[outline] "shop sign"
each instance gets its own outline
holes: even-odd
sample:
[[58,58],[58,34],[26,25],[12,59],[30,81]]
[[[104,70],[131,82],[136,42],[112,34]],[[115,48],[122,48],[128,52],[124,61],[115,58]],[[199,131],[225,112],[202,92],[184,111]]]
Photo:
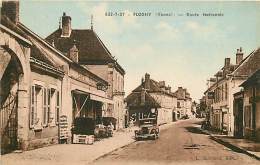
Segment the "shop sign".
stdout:
[[66,115],[62,115],[61,117],[60,115],[59,128],[59,138],[62,139],[68,139],[69,130],[68,127],[68,117]]

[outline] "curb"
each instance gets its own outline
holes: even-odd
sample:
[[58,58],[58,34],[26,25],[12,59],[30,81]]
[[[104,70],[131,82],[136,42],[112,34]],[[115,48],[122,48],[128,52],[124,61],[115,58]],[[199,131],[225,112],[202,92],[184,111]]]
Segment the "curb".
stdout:
[[242,153],[254,158],[258,160],[260,160],[260,157],[248,151],[247,150],[232,144],[228,142],[223,140],[220,138],[218,138],[208,132],[204,130],[200,129],[202,132],[210,136],[210,140],[211,139],[227,147],[236,152]]

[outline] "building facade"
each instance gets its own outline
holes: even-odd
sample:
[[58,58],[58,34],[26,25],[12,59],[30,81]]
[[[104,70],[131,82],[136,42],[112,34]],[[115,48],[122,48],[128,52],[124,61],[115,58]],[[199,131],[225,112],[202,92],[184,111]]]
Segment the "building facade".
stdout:
[[108,82],[84,67],[78,64],[78,50],[74,44],[65,55],[29,29],[19,21],[19,1],[4,1],[2,5],[0,41],[1,47],[0,55],[4,60],[1,64],[1,101],[0,121],[1,125],[1,151],[4,153],[10,150],[19,149],[25,150],[58,143],[60,138],[60,128],[59,126],[60,116],[67,116],[68,143],[72,136],[71,128],[73,127],[75,118],[80,117],[91,118],[94,122],[105,113],[107,104],[114,102],[107,97],[107,92]]
[[66,15],[66,13],[63,13],[62,20],[60,27],[46,38],[49,43],[54,45],[57,49],[66,54],[70,48],[74,45],[78,48],[78,63],[82,66],[88,68],[92,72],[96,74],[108,82],[107,97],[114,101],[106,105],[107,111],[103,114],[108,117],[112,117],[116,119],[117,123],[116,128],[123,128],[125,124],[124,97],[124,78],[125,72],[123,68],[119,64],[116,59],[112,56],[110,52],[98,36],[93,29],[93,25],[90,29],[71,29],[71,17]]
[[[205,93],[208,97],[208,99],[213,101],[209,104],[210,106],[210,121],[212,126],[216,129],[231,136],[235,135],[234,134],[234,129],[238,130],[242,126],[236,125],[235,127],[235,123],[239,124],[240,117],[235,109],[234,112],[234,101],[239,101],[239,93],[242,89],[240,86],[241,83],[245,81],[252,72],[256,71],[260,64],[259,59],[258,50],[256,50],[251,53],[244,59],[243,56],[242,48],[237,49],[236,56],[236,63],[231,65],[230,58],[226,58],[224,65],[214,76],[215,76],[213,83],[209,87]],[[234,99],[235,94],[237,94]]]
[[177,118],[179,119],[185,116],[191,117],[192,115],[193,117],[192,108],[192,98],[191,98],[189,93],[186,88],[181,87],[177,87],[179,88],[175,91],[175,95],[177,96]]
[[[177,106],[177,99],[175,95],[171,92],[171,87],[165,85],[165,81],[160,81],[158,82],[150,78],[150,75],[146,73],[145,75],[145,79],[142,79],[141,85],[140,85],[129,94],[126,98],[127,106],[130,117],[130,119],[133,119],[138,124],[139,119],[148,118],[149,116],[143,114],[147,114],[147,113],[152,111],[156,112],[157,122],[159,125],[171,122],[175,118],[174,114],[176,110]],[[144,104],[148,108],[142,108]],[[140,100],[139,102],[136,100]]]

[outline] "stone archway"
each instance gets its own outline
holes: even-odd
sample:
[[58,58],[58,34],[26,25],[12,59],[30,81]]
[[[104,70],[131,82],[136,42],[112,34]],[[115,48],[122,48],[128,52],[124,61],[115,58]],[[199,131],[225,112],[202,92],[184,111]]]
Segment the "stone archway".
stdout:
[[[0,44],[0,55],[3,60],[0,64],[1,71],[0,78],[1,82],[0,89],[2,97],[0,101],[1,105],[0,109],[1,113],[1,121],[1,135],[2,141],[1,146],[2,150],[1,154],[6,151],[16,149],[21,144],[28,139],[28,130],[29,102],[29,79],[30,67],[29,62],[30,54],[30,49],[27,44],[19,42],[13,37],[2,31],[0,31],[0,37],[2,37]],[[3,151],[3,146],[5,148]]]

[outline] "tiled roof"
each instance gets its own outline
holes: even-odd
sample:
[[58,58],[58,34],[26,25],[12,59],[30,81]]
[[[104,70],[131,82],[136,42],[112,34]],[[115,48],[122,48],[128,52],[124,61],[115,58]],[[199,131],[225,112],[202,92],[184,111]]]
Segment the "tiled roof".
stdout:
[[[150,89],[148,89],[150,93],[151,92],[163,92],[163,90],[159,87],[159,83],[154,80],[150,79]],[[141,85],[140,85],[136,88],[132,91],[134,92],[140,92],[144,86],[142,83]]]
[[46,57],[44,51],[40,49],[40,48],[36,46],[34,42],[31,40],[26,31],[25,31],[20,27],[20,23],[16,24],[13,23],[9,18],[4,15],[2,15],[1,18],[1,24],[5,26],[16,33],[27,39],[32,42],[31,51],[31,57],[35,57],[34,58],[50,65],[54,67],[55,67],[55,64]]
[[124,74],[125,72],[122,67],[118,64],[109,51],[97,35],[92,29],[88,29],[72,30],[70,36],[68,37],[61,37],[62,29],[58,29],[49,35],[46,39],[49,43],[53,43],[54,42],[55,47],[59,50],[65,54],[67,54],[69,50],[73,45],[75,43],[79,51],[79,63],[82,64],[100,64],[115,63],[119,70]]
[[39,49],[34,43],[31,48],[31,56],[39,60],[48,64],[52,66],[58,67],[56,64],[49,59],[47,57],[44,51],[44,49],[43,51],[40,47]]
[[253,74],[254,72],[260,68],[260,48],[258,48],[258,49],[249,54],[238,66],[232,74],[232,75],[236,77],[236,76],[240,77],[238,76],[249,76]]
[[136,93],[134,92],[127,96],[125,100],[128,104],[126,105],[129,107],[147,106],[152,107],[160,107],[160,105],[150,94],[145,91],[145,102],[142,106],[141,101],[141,92],[136,92]]
[[260,83],[260,69],[259,69],[254,73],[244,82],[239,86],[247,87],[245,86],[255,85],[259,85]]
[[16,24],[15,24],[7,17],[3,15],[1,17],[1,24],[5,26],[9,29],[20,35],[31,42],[32,44],[30,48],[31,48],[31,57],[35,58],[35,59],[47,64],[54,68],[58,69],[56,70],[61,70],[59,66],[52,59],[44,49],[40,46],[39,47],[40,43],[47,48],[53,50],[61,56],[68,60],[68,62],[80,69],[84,71],[82,72],[86,72],[92,76],[98,80],[96,81],[100,81],[103,83],[107,84],[107,81],[98,76],[90,71],[84,67],[78,64],[73,62],[68,58],[63,55],[59,50],[53,47],[49,44],[43,39],[26,27],[26,26],[19,22]]
[[113,62],[114,60],[111,55],[110,53],[102,44],[98,39],[95,34],[93,30],[86,29],[82,30],[72,30],[70,36],[71,37],[61,37],[61,35],[62,29],[58,29],[50,35],[45,39],[50,43],[54,42],[55,47],[61,51],[65,54],[68,53],[69,49],[74,45],[74,42],[76,42],[76,46],[79,50],[79,60],[80,62],[91,61],[98,61],[98,60],[102,61]]
[[27,39],[28,39],[26,34],[15,24],[7,17],[5,15],[1,15],[0,18],[0,20],[1,24],[13,31],[18,34]]

